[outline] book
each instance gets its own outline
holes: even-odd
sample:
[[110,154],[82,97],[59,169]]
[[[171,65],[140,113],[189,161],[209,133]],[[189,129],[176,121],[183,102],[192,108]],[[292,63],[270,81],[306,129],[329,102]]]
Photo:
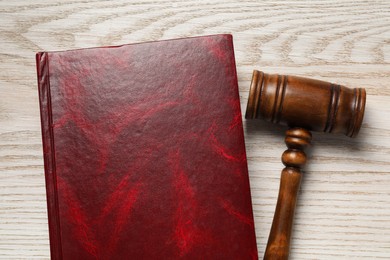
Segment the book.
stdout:
[[232,36],[228,35],[207,36],[106,47],[54,52],[39,52],[36,56],[41,116],[51,255],[51,259],[258,259],[246,157]]

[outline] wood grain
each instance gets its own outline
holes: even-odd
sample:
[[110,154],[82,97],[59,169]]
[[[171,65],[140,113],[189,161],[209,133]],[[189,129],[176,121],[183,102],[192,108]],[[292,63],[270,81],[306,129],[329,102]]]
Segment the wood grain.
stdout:
[[[346,137],[314,133],[307,166],[305,170],[295,217],[290,259],[390,259],[390,121],[390,1],[340,1],[333,0],[319,1],[225,1],[203,0],[177,1],[146,0],[140,1],[94,1],[78,0],[0,1],[0,259],[49,259],[49,250],[44,180],[34,53],[43,50],[61,50],[220,33],[232,33],[234,37],[240,90],[243,112],[246,106],[252,70],[257,69],[270,73],[292,74],[324,80],[353,87],[365,87],[367,91],[367,111],[359,137],[353,143]],[[284,150],[283,136],[285,128],[261,122],[245,122],[247,151],[253,198],[259,255],[263,256],[276,203],[281,167],[280,156]]]

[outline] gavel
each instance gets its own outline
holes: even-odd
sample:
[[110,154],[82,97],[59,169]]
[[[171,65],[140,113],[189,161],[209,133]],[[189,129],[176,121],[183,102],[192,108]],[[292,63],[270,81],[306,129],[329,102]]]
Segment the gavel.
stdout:
[[323,81],[300,77],[272,74],[268,74],[255,70],[252,77],[245,119],[256,119],[261,118],[276,124],[286,125],[290,128],[286,131],[285,142],[288,148],[282,155],[282,162],[285,166],[281,173],[280,185],[276,208],[264,257],[265,260],[281,260],[288,259],[289,254],[291,234],[298,193],[302,176],[301,169],[305,164],[307,159],[303,149],[311,143],[312,136],[310,131],[321,131],[329,133],[342,133],[350,137],[355,137],[358,133],[362,124],[365,109],[366,93],[364,88],[349,88]]

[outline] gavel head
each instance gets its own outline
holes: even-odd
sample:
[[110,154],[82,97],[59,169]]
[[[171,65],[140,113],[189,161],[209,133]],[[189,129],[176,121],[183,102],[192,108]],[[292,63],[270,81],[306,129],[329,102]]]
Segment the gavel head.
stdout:
[[343,133],[350,137],[355,137],[359,132],[363,119],[366,97],[365,89],[361,88],[356,88],[352,89],[342,86],[318,80],[304,78],[292,76],[276,75],[271,75],[255,70],[253,74],[249,95],[245,119],[263,118],[274,123],[287,125],[291,127],[300,127],[314,131],[322,131],[332,133]]

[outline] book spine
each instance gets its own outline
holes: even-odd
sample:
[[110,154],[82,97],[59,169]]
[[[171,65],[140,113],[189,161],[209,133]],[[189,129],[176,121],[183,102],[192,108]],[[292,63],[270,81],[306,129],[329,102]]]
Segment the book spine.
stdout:
[[36,58],[38,81],[39,98],[40,104],[41,125],[43,149],[44,164],[46,187],[47,204],[48,212],[49,233],[50,243],[51,259],[58,260],[62,260],[62,254],[61,239],[60,226],[58,202],[57,181],[56,176],[55,157],[52,115],[49,73],[49,60],[48,53],[44,52],[36,53]]

